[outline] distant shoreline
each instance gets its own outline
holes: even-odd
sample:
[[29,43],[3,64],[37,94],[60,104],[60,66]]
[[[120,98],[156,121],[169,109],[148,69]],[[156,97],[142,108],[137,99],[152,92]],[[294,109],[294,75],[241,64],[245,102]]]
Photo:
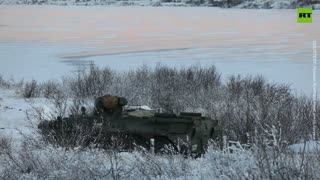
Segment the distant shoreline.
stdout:
[[38,5],[69,6],[90,6],[113,7],[139,7],[143,6],[150,7],[210,7],[221,8],[230,9],[228,8],[237,9],[295,9],[299,7],[311,7],[314,9],[320,9],[320,0],[318,3],[308,4],[302,2],[288,1],[284,0],[276,1],[272,0],[258,1],[245,1],[241,3],[235,3],[236,0],[231,0],[227,2],[226,0],[217,1],[211,0],[181,0],[178,3],[177,0],[173,0],[174,2],[170,2],[171,0],[137,0],[133,1],[123,0],[118,1],[116,0],[104,1],[96,2],[92,0],[85,2],[78,2],[79,0],[59,0],[55,1],[49,0],[0,0],[0,6],[7,5]]

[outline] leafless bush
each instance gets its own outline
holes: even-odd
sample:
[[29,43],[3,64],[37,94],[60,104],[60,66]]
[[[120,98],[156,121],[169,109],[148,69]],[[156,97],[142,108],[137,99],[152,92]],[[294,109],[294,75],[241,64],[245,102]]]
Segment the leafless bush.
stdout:
[[11,151],[12,143],[11,139],[7,137],[0,134],[0,157],[3,153],[4,154],[9,151]]
[[[150,71],[150,80],[144,81],[142,82],[148,82],[151,84],[146,86],[151,88],[149,92],[151,93],[151,105],[155,107],[160,107],[169,112],[178,112],[183,111],[187,109],[191,109],[193,110],[206,108],[208,104],[208,99],[204,96],[216,97],[217,92],[216,90],[221,86],[220,75],[216,70],[214,66],[207,68],[203,68],[198,66],[194,66],[189,68],[183,68],[179,70],[175,68],[170,68],[162,65],[158,65],[155,69]],[[210,99],[214,101],[216,100]]]
[[8,80],[3,78],[3,77],[0,73],[0,88],[5,88],[7,89],[16,88],[20,89],[24,84],[24,81],[23,80],[17,81],[16,81],[12,78]]
[[[232,140],[239,140],[243,143],[255,143],[258,136],[264,133],[263,127],[275,127],[281,134],[281,141],[285,142],[288,144],[295,143],[303,138],[307,137],[302,129],[308,129],[312,123],[310,123],[312,111],[310,100],[305,101],[303,97],[297,97],[292,94],[289,86],[280,84],[268,83],[261,76],[253,77],[247,77],[243,78],[239,76],[232,76],[226,86],[227,90],[223,101],[224,107],[221,111],[223,115],[219,117],[223,122],[226,130],[225,132]],[[305,123],[303,126],[297,124],[298,122]]]
[[171,155],[157,156],[152,154],[146,153],[142,157],[140,153],[136,153],[135,155],[135,159],[137,163],[136,167],[136,171],[138,175],[138,176],[143,177],[147,179],[164,179],[169,178],[169,177],[174,179],[177,178],[185,178],[191,175],[190,172],[191,168],[191,164],[190,163],[191,159],[184,158],[183,156],[177,155]]
[[282,145],[271,145],[267,143],[261,138],[260,138],[258,147],[253,147],[254,151],[253,154],[256,160],[256,164],[259,169],[259,175],[265,179],[319,179],[320,175],[317,171],[318,168],[320,168],[320,163],[316,160],[319,158],[318,151],[308,152],[304,150],[298,153],[290,151],[287,149],[283,149],[280,147],[278,147]]
[[43,142],[39,138],[37,147],[28,141],[22,143],[22,145],[14,148],[10,145],[0,146],[5,148],[0,155],[0,178],[3,179],[135,179],[219,179],[217,178],[227,179],[320,179],[320,174],[317,170],[320,168],[319,157],[318,153],[295,153],[285,150],[279,151],[278,146],[271,146],[262,139],[261,143],[265,146],[257,147],[252,147],[252,150],[246,150],[243,148],[233,148],[233,153],[229,153],[209,146],[207,153],[203,156],[196,159],[183,157],[182,155],[155,155],[143,150],[125,153],[112,150],[86,149],[66,149],[52,146]]
[[0,178],[3,179],[74,179],[122,179],[125,177],[129,176],[134,166],[132,166],[122,159],[119,154],[106,153],[102,151],[92,151],[88,149],[84,151],[59,149],[44,145],[40,148],[36,148],[27,143],[23,143],[23,145],[11,151],[7,151],[0,156],[1,163],[0,166]]
[[49,99],[49,100],[53,106],[53,114],[62,118],[66,116],[68,105],[68,99],[67,95],[62,92],[59,92]]
[[79,70],[75,75],[75,76],[71,78],[69,86],[73,95],[73,96],[86,98],[89,97],[95,97],[99,96],[104,95],[107,90],[109,85],[112,84],[112,71],[108,68],[101,70],[97,67],[92,64],[91,63],[89,70]]
[[52,98],[58,94],[61,94],[62,88],[60,83],[56,81],[50,80],[46,82],[45,82],[40,85],[41,89],[41,91],[42,95],[46,98]]
[[34,80],[33,80],[29,82],[26,82],[23,88],[22,92],[22,96],[25,98],[30,98],[39,97],[40,93],[40,89],[38,83]]
[[[76,147],[70,148],[62,148],[57,146],[53,146],[41,137],[25,135],[21,142],[21,145],[17,146],[13,146],[12,141],[8,138],[0,137],[0,179],[62,179],[132,179],[132,175],[131,173],[135,167],[135,160],[124,159],[122,154],[117,149],[107,150],[83,148],[80,149]],[[123,143],[116,139],[113,143]]]
[[201,102],[202,109],[208,107],[209,99],[203,96],[210,94],[211,97],[217,97],[215,90],[221,87],[220,75],[216,70],[214,66],[207,68],[203,68],[199,66],[195,66],[179,70],[160,65],[153,69],[147,66],[143,66],[135,70],[124,73],[119,73],[113,72],[108,68],[100,69],[93,65],[92,64],[88,70],[81,70],[72,77],[68,79],[67,83],[70,88],[72,97],[83,98],[88,98],[100,96],[106,94],[111,94],[127,97],[130,105],[144,104],[155,107],[160,107],[169,112],[173,111],[178,112],[187,109],[198,109],[198,102]]
[[86,128],[82,128],[82,126],[78,126],[79,121],[67,121],[63,120],[67,113],[69,109],[68,100],[63,93],[59,93],[54,95],[47,100],[47,106],[51,107],[50,111],[45,111],[42,107],[38,107],[31,102],[31,109],[26,112],[27,121],[30,122],[28,126],[38,134],[44,142],[60,147],[72,148],[77,147],[81,147],[85,145],[91,137],[96,134],[95,129]]
[[[200,112],[207,116],[220,120],[225,129],[225,133],[231,140],[235,140],[244,143],[255,143],[258,135],[263,133],[262,127],[276,127],[276,129],[281,130],[281,139],[289,144],[296,143],[302,139],[309,138],[310,132],[307,131],[312,128],[312,103],[310,98],[295,96],[288,85],[270,83],[261,76],[231,76],[226,82],[222,82],[220,73],[216,70],[214,66],[209,67],[193,66],[179,69],[166,66],[160,64],[153,68],[145,66],[127,72],[117,73],[108,68],[99,68],[92,64],[89,68],[81,70],[72,76],[66,78],[60,83],[56,81],[49,81],[43,84],[39,88],[36,82],[32,81],[25,84],[23,93],[25,97],[32,97],[37,96],[40,88],[42,94],[52,102],[55,116],[65,117],[71,114],[75,115],[80,114],[80,108],[84,105],[89,113],[93,108],[95,98],[102,95],[109,94],[126,97],[129,101],[129,105],[147,105],[153,108],[160,108],[165,111],[178,113],[183,111]],[[320,116],[320,111],[317,111],[317,120]],[[320,126],[320,122],[317,122],[318,130]],[[317,131],[317,135],[320,136],[320,131]]]
[[10,82],[6,81],[8,80],[3,79],[2,75],[0,75],[0,87],[9,88],[10,88],[11,85]]
[[[311,120],[312,111],[310,100],[302,97],[297,97],[292,94],[289,86],[280,84],[269,83],[261,76],[231,76],[229,80],[225,83],[221,82],[220,75],[217,71],[214,66],[210,67],[193,66],[179,69],[165,66],[159,64],[154,68],[144,66],[128,72],[120,73],[113,72],[109,68],[101,69],[92,64],[89,69],[82,70],[66,80],[62,86],[67,89],[62,90],[71,103],[72,101],[72,106],[68,112],[62,109],[64,105],[60,103],[60,111],[65,111],[61,115],[67,115],[64,113],[79,114],[81,106],[86,106],[88,101],[93,102],[95,97],[106,94],[110,94],[122,96],[128,98],[130,105],[136,105],[143,104],[155,108],[160,108],[168,112],[175,112],[188,111],[201,112],[208,116],[221,120],[225,129],[225,134],[229,136],[231,140],[238,140],[243,143],[254,143],[257,135],[263,133],[260,127],[273,126],[281,128],[282,136],[282,140],[289,144],[294,143],[308,136],[306,131],[312,125]],[[47,87],[44,94],[51,94],[53,91],[55,95],[49,99],[59,99],[61,92],[53,90],[54,83],[48,82]],[[55,101],[57,105],[59,101]]]

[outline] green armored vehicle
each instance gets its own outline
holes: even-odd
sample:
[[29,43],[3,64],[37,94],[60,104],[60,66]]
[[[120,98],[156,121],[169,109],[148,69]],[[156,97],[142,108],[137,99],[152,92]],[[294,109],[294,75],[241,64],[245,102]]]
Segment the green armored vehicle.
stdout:
[[126,99],[121,97],[106,95],[96,99],[94,112],[86,113],[85,108],[81,108],[82,114],[62,119],[58,117],[57,120],[40,122],[39,128],[43,134],[58,142],[66,144],[80,140],[84,141],[81,143],[89,145],[92,144],[99,145],[106,148],[111,147],[115,140],[118,142],[117,146],[122,146],[122,150],[127,150],[139,146],[149,149],[154,149],[155,153],[163,152],[169,148],[174,151],[183,153],[198,154],[204,153],[207,144],[210,139],[215,140],[221,137],[221,130],[218,124],[218,121],[201,116],[201,113],[196,113],[182,112],[178,115],[169,113],[159,113],[154,110],[142,106],[128,107]]

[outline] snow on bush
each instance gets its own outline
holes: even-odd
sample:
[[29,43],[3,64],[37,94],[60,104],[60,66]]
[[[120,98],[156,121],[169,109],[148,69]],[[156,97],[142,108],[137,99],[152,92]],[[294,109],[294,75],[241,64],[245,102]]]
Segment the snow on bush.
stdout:
[[[289,86],[281,84],[269,83],[261,76],[232,76],[223,83],[220,78],[221,74],[213,67],[205,67],[195,66],[177,69],[159,65],[153,69],[146,66],[127,72],[115,72],[108,68],[99,68],[92,65],[87,69],[79,72],[60,81],[53,81],[37,84],[37,98],[28,98],[27,102],[38,101],[38,108],[34,107],[33,120],[55,120],[57,116],[64,117],[74,114],[81,114],[80,108],[84,105],[89,113],[93,110],[95,98],[104,95],[109,94],[128,98],[128,106],[145,105],[153,109],[161,109],[165,112],[172,112],[177,113],[185,111],[192,112],[200,112],[204,115],[219,120],[224,128],[224,133],[232,140],[242,143],[255,143],[263,135],[265,141],[272,140],[271,144],[295,144],[304,139],[309,140],[312,127],[312,100],[307,97],[298,97],[293,94]],[[319,122],[317,122],[316,132],[319,137]],[[316,114],[318,120],[320,116],[320,105]],[[18,93],[23,93],[25,88],[19,88]],[[19,87],[29,87],[24,84]],[[276,131],[276,138],[272,135]],[[6,100],[4,104],[10,104]],[[23,107],[18,109],[27,109]]]
[[131,152],[119,152],[110,150],[90,149],[66,149],[52,146],[38,140],[31,141],[27,141],[20,146],[13,148],[9,140],[2,137],[0,140],[0,178],[3,179],[131,179],[135,180],[146,179],[218,179],[289,179],[320,179],[320,169],[319,154],[298,154],[287,152],[275,152],[272,147],[262,153],[260,149],[245,150],[241,148],[234,148],[233,152],[229,152],[215,149],[210,145],[206,154],[199,158],[195,159],[178,155],[154,155],[142,150]]
[[[320,159],[319,153],[310,152],[307,145],[304,151],[291,151],[302,145],[294,145],[287,147],[304,139],[308,140],[310,136],[312,113],[312,101],[306,97],[297,97],[291,93],[290,88],[285,85],[268,83],[261,76],[251,77],[232,76],[225,82],[220,81],[220,75],[214,67],[202,67],[196,66],[178,69],[159,65],[153,69],[145,66],[129,72],[117,73],[107,68],[101,69],[92,65],[89,69],[82,71],[61,81],[39,84],[40,97],[30,98],[26,101],[11,94],[6,95],[9,87],[14,89],[23,89],[23,83],[18,86],[10,81],[1,80],[5,85],[1,95],[4,99],[0,102],[6,107],[9,103],[12,108],[2,109],[2,120],[9,119],[18,125],[23,118],[17,114],[17,109],[25,109],[26,104],[31,103],[33,111],[27,111],[27,119],[34,123],[40,120],[50,120],[59,115],[61,117],[79,113],[80,106],[93,107],[95,97],[106,94],[128,97],[130,105],[147,105],[153,109],[161,108],[167,111],[179,112],[187,110],[196,112],[200,109],[207,115],[220,120],[224,128],[224,132],[230,139],[244,143],[251,143],[251,149],[235,148],[228,150],[220,150],[210,146],[207,153],[198,159],[194,159],[180,155],[154,155],[142,150],[131,152],[124,152],[69,146],[62,148],[58,145],[49,143],[35,132],[31,137],[13,144],[10,139],[0,135],[0,179],[319,179]],[[22,125],[22,129],[29,129]]]

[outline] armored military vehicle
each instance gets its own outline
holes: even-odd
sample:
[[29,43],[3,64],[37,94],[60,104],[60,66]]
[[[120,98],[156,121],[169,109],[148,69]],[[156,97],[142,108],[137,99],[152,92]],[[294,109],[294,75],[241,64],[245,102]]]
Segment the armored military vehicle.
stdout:
[[107,148],[115,140],[122,145],[122,148],[127,150],[139,146],[146,148],[146,149],[153,148],[156,153],[164,152],[168,148],[174,151],[184,153],[199,154],[203,153],[210,139],[215,140],[221,136],[221,131],[217,120],[204,117],[199,113],[182,112],[178,114],[170,113],[160,113],[155,110],[141,106],[127,106],[127,100],[122,97],[113,96],[109,95],[105,95],[96,99],[94,112],[85,113],[85,107],[81,108],[82,115],[74,115],[67,118],[61,118],[59,117],[55,120],[41,122],[38,127],[45,136],[53,138],[57,142],[63,142],[66,144],[82,139],[84,144],[98,144],[102,147]]

